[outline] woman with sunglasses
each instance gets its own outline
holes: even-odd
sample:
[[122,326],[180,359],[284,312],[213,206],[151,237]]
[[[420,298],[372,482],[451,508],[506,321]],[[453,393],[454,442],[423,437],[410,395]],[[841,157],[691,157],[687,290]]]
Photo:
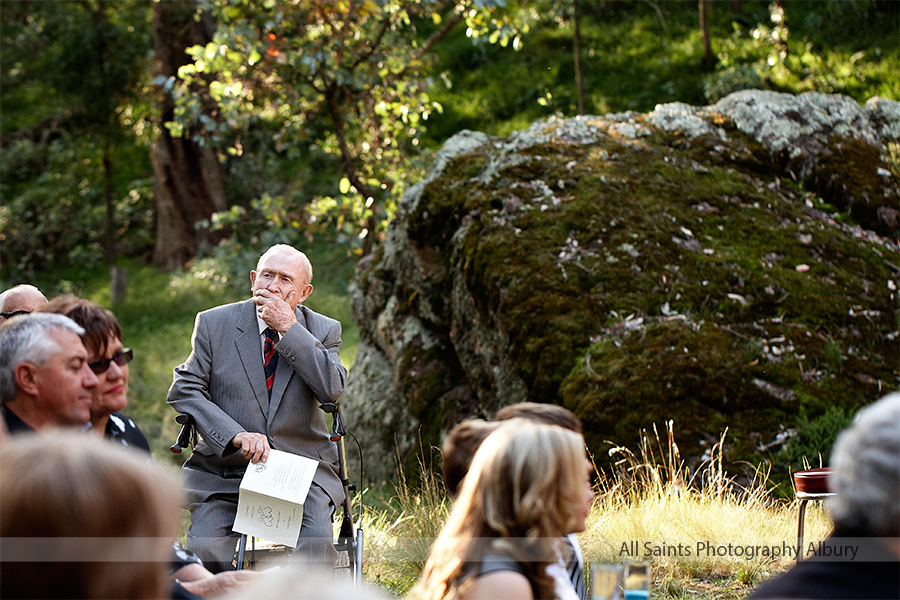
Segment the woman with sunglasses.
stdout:
[[148,440],[132,420],[120,412],[126,407],[129,372],[128,362],[133,359],[133,350],[123,347],[121,327],[112,312],[88,300],[68,295],[53,299],[36,311],[63,314],[85,329],[82,339],[89,356],[89,366],[101,382],[94,390],[90,412],[92,429],[97,435],[126,446],[150,452]]

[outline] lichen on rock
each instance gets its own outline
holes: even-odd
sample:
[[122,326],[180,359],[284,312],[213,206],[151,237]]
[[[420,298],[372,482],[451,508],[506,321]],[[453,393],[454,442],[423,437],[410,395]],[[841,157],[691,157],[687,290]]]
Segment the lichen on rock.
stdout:
[[862,107],[847,98],[817,94],[794,96],[757,91],[736,93],[711,106],[663,105],[646,115],[634,113],[546,120],[502,139],[465,131],[447,141],[424,181],[410,186],[382,247],[361,262],[352,290],[354,315],[360,327],[360,349],[342,400],[351,430],[365,449],[367,479],[391,480],[397,458],[408,469],[463,417],[491,415],[500,406],[523,400],[564,404],[584,420],[589,447],[603,457],[606,441],[628,444],[645,428],[673,418],[683,456],[697,458],[728,426],[730,460],[771,458],[771,442],[802,410],[811,415],[835,404],[851,409],[898,385],[897,226],[888,213],[899,205],[896,165],[885,162],[884,145],[895,141],[900,115],[897,102],[875,98]]

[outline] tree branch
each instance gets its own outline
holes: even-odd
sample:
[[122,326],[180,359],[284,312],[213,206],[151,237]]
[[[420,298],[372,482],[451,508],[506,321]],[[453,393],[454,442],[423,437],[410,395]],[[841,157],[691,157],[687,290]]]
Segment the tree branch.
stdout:
[[343,169],[350,183],[365,197],[374,197],[374,192],[368,184],[359,177],[355,164],[355,159],[347,143],[343,115],[341,111],[341,104],[338,98],[338,86],[336,82],[331,82],[326,92],[326,98],[329,110],[329,115],[332,121],[340,152]]
[[351,71],[356,69],[361,64],[369,60],[380,45],[385,35],[393,21],[393,14],[384,20],[378,33],[368,49],[360,55],[350,68]]
[[335,64],[336,67],[341,64],[344,52],[344,43],[348,31],[352,22],[352,16],[355,4],[355,0],[350,0],[347,12],[338,34],[338,40]]
[[453,28],[464,19],[463,15],[457,12],[452,18],[445,22],[443,26],[428,39],[413,59],[415,61],[420,60],[426,53],[430,51],[432,47],[448,35]]

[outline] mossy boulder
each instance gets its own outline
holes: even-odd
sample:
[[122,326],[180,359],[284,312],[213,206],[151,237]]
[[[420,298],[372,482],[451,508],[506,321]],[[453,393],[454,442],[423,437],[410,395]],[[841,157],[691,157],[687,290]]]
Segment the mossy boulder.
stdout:
[[662,105],[649,114],[630,113],[548,120],[501,139],[465,130],[444,144],[428,177],[410,188],[379,251],[360,262],[353,290],[353,310],[360,329],[360,349],[343,397],[348,424],[364,448],[366,480],[391,479],[397,459],[407,469],[462,417],[491,415],[500,406],[524,400],[563,404],[583,419],[588,446],[601,461],[610,443],[632,445],[643,429],[672,420],[682,456],[698,461],[728,427],[727,461],[772,459],[801,412],[807,419],[835,406],[851,410],[900,387],[897,220],[900,203],[900,103],[877,98],[862,106],[843,96],[748,91],[732,94],[713,106]]

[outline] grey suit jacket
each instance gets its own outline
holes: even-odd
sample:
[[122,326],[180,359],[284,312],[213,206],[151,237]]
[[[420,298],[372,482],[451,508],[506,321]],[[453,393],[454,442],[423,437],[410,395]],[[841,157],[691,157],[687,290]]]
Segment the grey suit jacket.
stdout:
[[344,498],[343,488],[338,475],[338,457],[336,445],[330,439],[320,403],[336,401],[344,389],[346,371],[340,362],[341,324],[301,305],[295,311],[298,322],[275,345],[279,357],[270,401],[267,393],[255,303],[248,300],[211,309],[197,314],[192,340],[192,352],[183,364],[174,369],[174,379],[166,400],[177,411],[192,414],[201,437],[183,471],[183,482],[186,488],[209,494],[238,493],[241,476],[248,462],[229,441],[242,431],[265,433],[272,448],[308,457],[320,462],[313,481],[325,490],[337,507]]

